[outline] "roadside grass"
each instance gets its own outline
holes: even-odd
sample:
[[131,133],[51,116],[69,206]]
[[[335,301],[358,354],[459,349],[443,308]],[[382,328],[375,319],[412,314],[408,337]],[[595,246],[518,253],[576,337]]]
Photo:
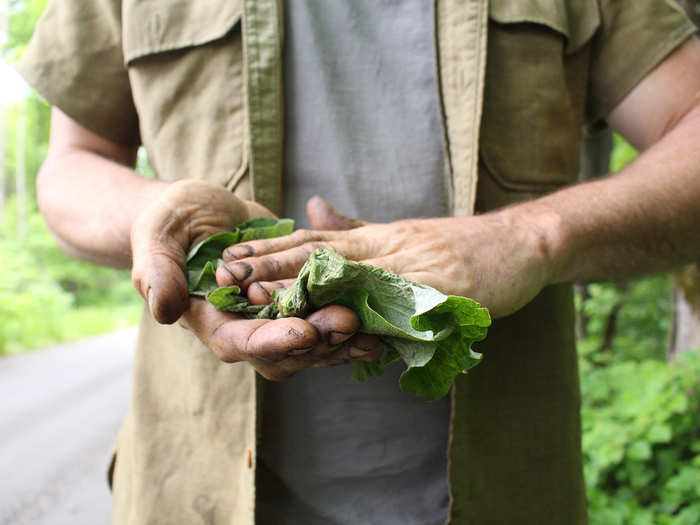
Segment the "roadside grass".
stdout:
[[141,300],[137,296],[136,301],[123,304],[112,304],[67,308],[59,315],[42,315],[31,320],[21,317],[7,320],[3,324],[0,340],[1,345],[0,355],[9,355],[18,354],[28,351],[74,341],[101,334],[130,327],[137,324],[141,314],[142,308]]

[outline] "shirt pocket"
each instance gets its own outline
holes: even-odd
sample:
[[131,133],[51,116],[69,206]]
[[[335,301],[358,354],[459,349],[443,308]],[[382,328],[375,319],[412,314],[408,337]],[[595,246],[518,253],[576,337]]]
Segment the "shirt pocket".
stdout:
[[488,47],[480,146],[480,164],[484,173],[506,191],[542,193],[576,181],[579,167],[578,149],[585,113],[589,58],[592,38],[600,24],[597,3],[593,1],[569,2],[562,0],[491,0],[490,5]]
[[246,113],[244,79],[243,50],[241,32],[242,2],[238,0],[124,0],[122,14],[124,55],[135,105],[138,113],[141,137],[157,177],[166,180],[197,178],[225,185],[240,179],[247,166]]

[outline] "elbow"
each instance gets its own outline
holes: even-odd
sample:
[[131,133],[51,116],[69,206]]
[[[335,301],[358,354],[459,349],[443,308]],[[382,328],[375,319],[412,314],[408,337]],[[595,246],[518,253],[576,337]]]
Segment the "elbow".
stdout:
[[49,230],[55,238],[57,238],[55,224],[58,219],[56,211],[56,192],[58,186],[54,172],[57,168],[53,156],[49,153],[38,173],[36,179],[36,192],[38,209],[43,218]]
[[61,205],[61,197],[67,190],[68,185],[61,181],[59,164],[54,156],[50,151],[36,176],[36,192],[38,209],[48,230],[62,251],[71,256],[80,258],[80,254],[74,249],[69,241],[61,232],[66,229],[66,221]]

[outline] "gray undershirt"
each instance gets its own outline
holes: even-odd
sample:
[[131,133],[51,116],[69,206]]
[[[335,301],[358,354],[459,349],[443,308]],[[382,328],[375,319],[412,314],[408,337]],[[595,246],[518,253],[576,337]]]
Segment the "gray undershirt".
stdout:
[[[305,203],[313,194],[320,194],[344,213],[367,220],[383,222],[412,217],[445,216],[442,136],[437,94],[432,0],[287,0],[285,11],[285,214],[306,227]],[[280,383],[264,384],[261,455],[258,478],[257,524],[266,525],[442,525],[446,519],[448,504],[446,457],[450,405],[448,398],[432,403],[400,391],[397,382],[403,366],[395,363],[380,377],[361,384],[351,379],[352,366],[306,370]]]

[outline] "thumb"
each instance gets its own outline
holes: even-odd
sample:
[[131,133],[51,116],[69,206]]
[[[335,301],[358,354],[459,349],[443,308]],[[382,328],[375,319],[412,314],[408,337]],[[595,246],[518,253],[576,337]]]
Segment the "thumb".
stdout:
[[176,234],[167,228],[163,232],[158,226],[163,222],[149,217],[136,220],[131,232],[132,266],[132,283],[146,301],[153,316],[159,323],[170,324],[176,321],[189,305],[189,296],[185,274],[186,254],[182,246],[182,240],[178,240]]
[[354,218],[349,217],[339,212],[320,196],[313,196],[307,203],[306,209],[312,230],[348,230],[360,227],[366,225],[367,223]]

